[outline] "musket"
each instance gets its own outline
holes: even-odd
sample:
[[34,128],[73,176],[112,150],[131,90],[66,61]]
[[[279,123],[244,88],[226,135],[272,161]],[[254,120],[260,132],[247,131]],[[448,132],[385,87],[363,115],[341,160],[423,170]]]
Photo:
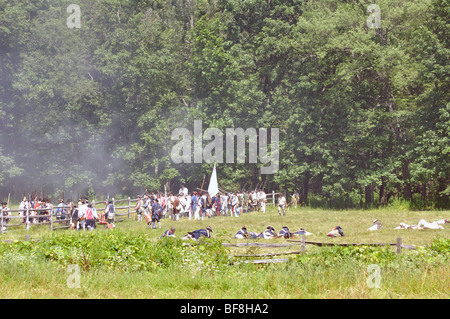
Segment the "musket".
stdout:
[[204,188],[203,187],[206,175],[205,173],[202,184],[200,189]]
[[10,192],[8,195],[7,206],[5,206],[9,208],[10,196]]
[[167,186],[168,182],[167,181],[164,185],[164,198],[167,198],[167,188],[168,184]]
[[[34,201],[34,205],[36,202],[37,198],[36,193],[37,193],[36,189],[35,189],[31,196],[31,199],[35,200]],[[31,202],[30,203],[31,205]]]
[[31,208],[31,203],[32,195],[33,194],[29,193],[28,200],[28,202]]
[[144,191],[144,192],[141,196],[141,197],[145,195],[147,193],[148,194],[147,188],[144,186],[143,185]]

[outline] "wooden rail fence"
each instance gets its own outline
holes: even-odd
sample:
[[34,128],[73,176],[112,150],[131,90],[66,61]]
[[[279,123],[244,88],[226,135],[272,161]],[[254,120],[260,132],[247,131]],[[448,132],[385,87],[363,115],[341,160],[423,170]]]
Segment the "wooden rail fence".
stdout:
[[[49,225],[50,230],[69,228],[72,221],[72,215],[66,211],[72,207],[68,206],[52,206],[48,208],[41,208],[33,209],[29,208],[25,209],[10,209],[11,216],[4,216],[0,214],[0,219],[1,233],[4,233],[3,226],[7,227],[7,232],[19,230],[22,226],[28,231],[32,226],[43,225]],[[133,208],[134,208],[133,202],[137,202],[137,198],[132,200],[129,196],[128,199],[116,200],[112,199],[116,211],[115,215],[119,217],[126,216],[131,219],[131,215],[136,213]],[[102,212],[106,206],[106,201],[101,201],[97,203],[94,201],[90,203],[95,206],[97,212]],[[55,215],[56,209],[66,210],[64,218],[59,220],[59,215]],[[128,206],[115,206],[116,203],[122,203],[127,202]],[[21,223],[12,223],[16,220],[21,220]],[[116,221],[123,221],[123,219],[116,219]],[[48,212],[45,214],[40,214],[40,212]],[[17,215],[13,215],[13,213],[19,213]],[[24,214],[21,217],[19,214],[20,213]],[[126,209],[126,213],[122,211]],[[36,219],[40,222],[35,222]]]
[[[318,242],[306,241],[306,236],[302,235],[300,240],[291,240],[287,239],[288,243],[274,244],[276,243],[222,243],[226,247],[263,247],[267,248],[276,247],[285,247],[295,245],[300,245],[301,247],[300,251],[293,251],[274,253],[236,255],[232,255],[232,257],[268,257],[284,255],[305,253],[307,244],[311,245],[322,246],[392,246],[396,246],[396,253],[401,255],[402,248],[407,249],[411,249],[415,250],[417,248],[412,245],[402,245],[402,238],[397,238],[396,243],[342,243],[322,242]],[[289,259],[264,259],[260,260],[247,260],[243,263],[252,263],[259,264],[270,263],[287,262]]]
[[[70,209],[70,206],[52,206],[49,208],[41,208],[33,209],[29,208],[25,209],[11,209],[10,213],[23,213],[23,216],[18,215],[4,216],[0,216],[1,233],[4,233],[3,226],[6,226],[8,231],[13,231],[20,230],[23,226],[27,231],[31,226],[44,225],[49,225],[50,230],[69,228],[72,221],[72,216],[66,212],[64,219],[59,219],[55,212],[58,208],[63,209]],[[127,199],[115,200],[112,198],[116,211],[115,215],[119,217],[127,216],[128,220],[132,215],[137,213],[134,208],[137,198],[132,200],[129,196]],[[276,196],[281,194],[274,191],[267,193],[267,205],[276,205]],[[96,202],[95,201],[91,202],[96,208],[97,212],[101,212],[105,209],[107,200]],[[119,203],[127,203],[127,205],[117,206],[115,205]],[[11,223],[16,220],[22,220],[22,223]],[[39,213],[44,211],[49,213],[40,215]],[[119,222],[125,219],[115,219]],[[35,220],[40,220],[37,224]],[[32,215],[33,212],[36,213]],[[6,223],[7,218],[8,222]]]

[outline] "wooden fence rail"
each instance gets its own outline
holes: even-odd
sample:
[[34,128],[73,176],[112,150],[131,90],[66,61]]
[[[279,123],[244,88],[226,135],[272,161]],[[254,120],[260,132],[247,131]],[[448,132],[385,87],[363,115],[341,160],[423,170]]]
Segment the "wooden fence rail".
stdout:
[[[10,215],[12,216],[0,216],[1,233],[4,233],[3,226],[7,227],[9,232],[19,230],[19,227],[24,225],[27,231],[31,226],[40,225],[49,225],[50,229],[52,230],[64,228],[69,228],[72,221],[72,215],[66,211],[64,219],[54,219],[59,215],[55,215],[56,209],[70,209],[70,206],[53,206],[49,208],[41,208],[33,209],[29,208],[25,209],[11,209],[10,213],[24,213],[24,216]],[[137,214],[135,210],[134,211],[135,204],[138,200],[137,198],[133,199],[129,197],[126,199],[116,200],[112,198],[115,210],[115,215],[119,217],[125,216],[129,219],[133,214]],[[92,201],[91,204],[96,207],[97,212],[101,212],[106,208],[108,200],[101,201]],[[11,224],[10,221],[17,219],[26,220],[21,223]],[[41,214],[31,215],[32,212],[41,212],[46,210],[49,214]],[[66,223],[67,225],[56,227],[53,224]],[[128,205],[116,206],[117,203],[125,203]],[[31,222],[36,219],[41,220],[41,222],[37,223]],[[125,219],[116,219],[117,223]],[[126,209],[126,213],[122,211]],[[5,223],[7,219],[9,223]]]
[[[55,211],[58,209],[70,209],[70,206],[53,206],[49,208],[41,208],[33,209],[29,208],[25,209],[11,209],[10,212],[15,213],[23,212],[25,216],[10,215],[12,216],[0,216],[1,233],[4,233],[3,226],[7,227],[8,231],[15,231],[20,230],[20,226],[24,226],[28,231],[31,226],[40,225],[49,225],[50,229],[53,230],[65,228],[69,228],[72,221],[72,215],[66,212],[64,219],[56,219]],[[129,220],[135,213],[134,208],[135,204],[138,200],[137,198],[133,199],[129,197],[126,199],[117,200],[111,198],[115,207],[116,213],[115,215],[119,217],[126,216]],[[276,196],[280,195],[280,193],[274,191],[267,193],[267,205],[276,205]],[[90,203],[95,206],[98,212],[104,210],[107,205],[108,199],[96,202],[94,201]],[[31,215],[32,212],[41,212],[46,210],[49,214],[41,214]],[[24,221],[21,223],[16,223],[12,224],[11,221],[18,219]],[[117,206],[115,205],[119,203],[127,203],[127,205]],[[31,222],[36,219],[41,221],[38,223]],[[62,222],[64,225],[55,227],[55,224],[61,224]],[[119,219],[116,221],[123,221],[123,219]],[[126,213],[121,211],[126,210]]]
[[[41,208],[33,209],[29,208],[25,209],[10,209],[11,216],[4,216],[0,214],[0,221],[1,233],[6,232],[2,227],[7,227],[8,231],[14,231],[21,230],[17,227],[24,226],[28,231],[31,226],[40,225],[49,225],[50,229],[53,230],[65,228],[69,228],[72,221],[72,215],[66,211],[64,219],[56,219],[60,215],[55,215],[55,211],[58,209],[70,209],[70,206],[54,206],[47,208]],[[119,200],[115,201],[113,198],[113,203],[127,202],[128,206],[119,206],[115,207],[116,212],[115,216],[126,216],[130,219],[132,214],[137,214],[133,211],[134,205],[131,203],[137,202],[137,198],[132,200],[129,196],[128,199]],[[96,206],[97,211],[102,211],[105,209],[107,201],[101,201],[96,204],[94,200],[91,204],[105,206],[98,208]],[[42,211],[49,212],[46,214],[40,214],[32,215],[32,212],[44,212]],[[14,220],[22,220],[22,223],[10,223]],[[58,224],[60,223],[65,223],[66,225],[55,227],[54,224]],[[16,215],[12,215],[12,213],[22,213],[24,216]],[[124,214],[116,211],[127,210]],[[34,223],[33,220],[39,220],[39,223]],[[123,221],[123,219],[119,219],[115,221]]]
[[[373,246],[385,246],[387,245],[392,246],[396,246],[397,248],[397,253],[401,253],[402,248],[415,250],[416,248],[415,246],[411,245],[403,245],[402,242],[402,238],[397,238],[396,243],[345,243],[317,242],[305,241],[304,244],[310,244],[320,246]],[[293,242],[300,242],[302,241],[294,240],[289,240],[289,239],[286,241]],[[302,238],[304,237],[306,236],[302,236]]]
[[[396,243],[342,243],[320,242],[316,242],[306,241],[306,236],[302,235],[300,240],[286,240],[290,243],[281,244],[261,243],[222,243],[226,247],[284,247],[294,245],[301,245],[301,251],[293,251],[274,253],[254,254],[236,255],[232,255],[232,257],[268,257],[284,255],[295,254],[301,254],[306,252],[306,244],[314,245],[322,247],[323,246],[385,246],[387,245],[392,246],[396,246],[396,253],[399,254],[402,252],[402,248],[415,250],[417,248],[412,245],[402,245],[402,238],[397,238]],[[260,264],[278,262],[287,262],[289,259],[264,259],[262,260],[248,260],[243,262],[247,263],[251,263]],[[236,264],[240,262],[235,262]]]
[[[59,223],[64,222],[70,219],[58,219],[54,220],[55,215],[54,213],[55,207],[51,207],[49,208],[45,208],[29,209],[31,208],[23,209],[11,209],[10,211],[11,213],[16,212],[24,213],[24,216],[15,216],[13,215],[9,216],[5,216],[1,215],[0,218],[1,232],[4,233],[3,226],[8,228],[12,227],[23,226],[28,230],[31,225],[42,225],[49,224],[51,229],[55,229],[53,226],[54,223]],[[17,219],[22,220],[22,223],[14,224],[9,223],[9,221]],[[46,214],[39,214],[32,215],[32,212],[44,212],[42,211],[49,212]],[[57,208],[66,209],[70,208],[70,206],[57,207]],[[40,220],[40,223],[33,223],[34,220]],[[7,231],[13,231],[18,229],[10,229]]]

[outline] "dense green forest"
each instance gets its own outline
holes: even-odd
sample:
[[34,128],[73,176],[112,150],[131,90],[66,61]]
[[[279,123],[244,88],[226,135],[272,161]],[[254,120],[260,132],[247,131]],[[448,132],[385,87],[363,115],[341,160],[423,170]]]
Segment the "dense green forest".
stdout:
[[[220,187],[229,190],[263,185],[266,191],[299,191],[303,203],[341,208],[383,206],[394,200],[404,200],[422,208],[450,207],[450,160],[449,43],[450,0],[44,0],[0,0],[0,196],[18,198],[35,190],[58,196],[65,190],[67,197],[85,193],[136,195],[146,189],[163,190],[164,185],[176,191],[183,182],[190,190],[208,183],[213,163],[174,163],[170,155],[174,142],[170,135],[178,126],[193,130],[194,120],[202,120],[204,128],[279,128],[279,170],[274,174],[260,174],[261,163],[227,163],[216,165]],[[80,6],[78,25],[76,11],[67,10],[72,3]],[[377,4],[380,11],[368,10],[371,3]]]

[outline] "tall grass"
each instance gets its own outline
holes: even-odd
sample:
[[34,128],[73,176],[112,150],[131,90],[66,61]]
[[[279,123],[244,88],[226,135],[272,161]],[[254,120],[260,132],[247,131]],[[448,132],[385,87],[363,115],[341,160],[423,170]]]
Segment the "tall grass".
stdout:
[[[285,216],[279,216],[272,208],[265,215],[255,212],[243,214],[238,218],[219,217],[198,221],[183,219],[179,222],[162,221],[163,229],[152,230],[144,223],[128,220],[118,224],[115,230],[98,228],[92,232],[65,230],[50,232],[48,228],[38,227],[30,232],[32,238],[40,238],[39,242],[18,242],[0,244],[0,297],[5,298],[216,298],[295,298],[449,298],[449,270],[450,244],[449,227],[438,231],[426,230],[422,231],[392,230],[398,223],[403,221],[413,224],[424,218],[430,221],[447,217],[447,212],[432,211],[428,212],[400,211],[390,209],[367,211],[338,211],[314,209],[290,209]],[[293,230],[302,226],[313,233],[307,240],[330,242],[395,242],[395,237],[402,237],[405,244],[414,244],[418,246],[418,251],[405,251],[400,256],[390,247],[317,247],[308,245],[306,253],[299,255],[288,255],[289,262],[266,265],[235,263],[243,259],[230,256],[236,254],[269,252],[268,248],[224,248],[222,241],[238,242],[231,236],[245,224],[249,230],[262,231],[269,223],[277,229],[286,224]],[[183,240],[170,238],[158,240],[162,232],[173,224],[177,229],[176,233],[179,238],[188,231],[212,225],[214,239],[191,242],[188,247]],[[81,288],[69,288],[67,266],[75,263],[80,266]],[[370,288],[367,283],[369,275],[367,267],[372,264],[380,266],[381,288]],[[331,239],[326,237],[326,233],[336,225],[342,226],[346,237]],[[371,232],[365,231],[375,217],[383,222],[384,227],[381,231]],[[3,239],[23,239],[26,231],[4,233]],[[290,248],[277,248],[276,252],[291,250]],[[283,238],[266,242],[286,242]]]

